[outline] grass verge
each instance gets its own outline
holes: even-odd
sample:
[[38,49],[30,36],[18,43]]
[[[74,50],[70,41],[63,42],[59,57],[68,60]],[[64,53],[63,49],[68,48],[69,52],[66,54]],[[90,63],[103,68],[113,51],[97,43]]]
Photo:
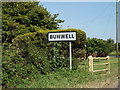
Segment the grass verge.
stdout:
[[116,58],[112,58],[110,59],[111,67],[111,73],[109,74],[104,73],[106,72],[101,72],[93,73],[93,74],[88,71],[87,63],[85,66],[84,64],[80,65],[78,69],[76,70],[69,70],[69,68],[64,69],[60,69],[57,71],[47,75],[43,75],[39,74],[40,75],[35,75],[32,81],[27,82],[27,84],[25,85],[20,85],[16,87],[20,88],[24,88],[22,87],[31,88],[82,88],[80,87],[84,88],[84,85],[88,83],[95,82],[96,82],[96,84],[103,82],[109,79],[109,80],[115,78],[113,77],[117,77],[118,73],[118,59]]

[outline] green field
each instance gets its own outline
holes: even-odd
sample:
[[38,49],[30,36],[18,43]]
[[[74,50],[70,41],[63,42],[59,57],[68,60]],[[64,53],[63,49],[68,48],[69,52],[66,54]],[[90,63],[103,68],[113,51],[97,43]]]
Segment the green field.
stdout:
[[[114,56],[116,56],[116,51],[114,51],[109,54],[109,55]],[[120,50],[118,53],[119,57],[120,55]]]
[[[77,70],[69,70],[69,68],[67,69],[61,69],[57,71],[47,75],[36,75],[34,76],[32,81],[25,81],[26,84],[20,85],[16,87],[23,88],[23,87],[30,88],[81,88],[79,87],[83,86],[88,83],[95,82],[99,80],[98,84],[99,83],[105,81],[109,79],[111,80],[118,76],[118,59],[116,58],[111,58],[110,61],[111,70],[110,74],[108,74],[105,72],[97,72],[93,73],[93,74],[88,71],[88,67],[87,62],[86,60],[86,64],[81,64]],[[97,69],[100,69],[101,67],[102,66],[98,66]],[[99,63],[103,62],[105,61],[99,61]]]

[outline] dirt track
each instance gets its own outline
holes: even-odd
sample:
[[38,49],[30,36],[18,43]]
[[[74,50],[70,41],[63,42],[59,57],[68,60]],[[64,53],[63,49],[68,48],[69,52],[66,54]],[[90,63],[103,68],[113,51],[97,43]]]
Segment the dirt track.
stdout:
[[115,79],[111,81],[109,82],[111,83],[105,83],[107,84],[102,87],[104,88],[118,88],[118,90],[120,90],[120,79],[117,77],[115,77]]
[[[118,88],[118,78],[116,77],[113,79],[111,81],[110,79],[107,79],[107,80],[95,80],[95,81],[88,82],[87,84],[80,85],[80,87],[78,86],[79,88]],[[120,90],[120,87],[119,88],[118,90]],[[120,80],[119,81],[120,81]],[[119,85],[120,86],[120,85]]]
[[118,88],[118,80],[114,81],[112,81],[112,82],[108,84],[104,87],[102,88]]

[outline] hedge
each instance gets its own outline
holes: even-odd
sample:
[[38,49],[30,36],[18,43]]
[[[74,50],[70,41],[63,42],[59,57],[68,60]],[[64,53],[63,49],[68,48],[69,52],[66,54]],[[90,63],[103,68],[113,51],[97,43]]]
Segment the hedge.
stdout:
[[[57,32],[72,31],[76,31],[77,33],[77,40],[73,42],[72,42],[73,60],[73,69],[77,67],[81,58],[85,58],[85,50],[86,34],[84,31],[77,29],[65,29],[61,30],[49,30],[43,31],[45,30],[40,30],[36,32],[23,34],[16,37],[12,40],[12,44],[10,48],[12,47],[15,48],[11,50],[11,49],[4,50],[3,61],[3,86],[6,87],[14,87],[18,84],[22,83],[24,78],[26,80],[31,80],[31,75],[33,75],[36,73],[47,74],[51,72],[51,71],[55,71],[60,68],[65,67],[69,67],[69,43],[67,42],[49,42],[47,36],[48,33],[51,32]],[[8,63],[8,66],[6,66],[6,63]],[[75,59],[78,58],[80,59]],[[17,79],[18,77],[18,81]]]
[[14,40],[13,38],[13,44],[16,45],[16,43],[18,47],[21,47],[23,43],[24,45],[26,43],[27,44],[32,43],[36,44],[34,43],[39,43],[39,46],[44,46],[42,47],[46,46],[46,45],[48,42],[47,38],[47,34],[50,32],[64,32],[69,31],[67,32],[72,31],[78,32],[77,33],[77,40],[73,43],[78,47],[84,48],[85,43],[86,39],[86,33],[83,31],[79,29],[63,29],[61,30],[45,30],[47,31],[43,30],[40,30],[36,32],[32,33],[28,33],[21,35],[17,36]]
[[[13,38],[13,43],[16,47],[24,49],[22,48],[26,48],[27,45],[31,44],[38,45],[40,47],[44,48],[49,47],[49,41],[47,39],[47,34],[50,32],[57,32],[72,31],[76,31],[77,33],[77,40],[74,42],[72,42],[73,53],[75,57],[81,57],[75,54],[80,50],[83,51],[81,50],[85,49],[86,35],[87,34],[83,31],[79,29],[63,29],[61,30],[45,30],[47,31],[41,30],[37,32],[24,34],[25,35],[21,35],[17,36],[14,40]],[[61,43],[62,48],[64,55],[68,56],[66,50],[68,50],[69,45],[68,42],[58,42]],[[84,56],[83,54],[82,56]]]

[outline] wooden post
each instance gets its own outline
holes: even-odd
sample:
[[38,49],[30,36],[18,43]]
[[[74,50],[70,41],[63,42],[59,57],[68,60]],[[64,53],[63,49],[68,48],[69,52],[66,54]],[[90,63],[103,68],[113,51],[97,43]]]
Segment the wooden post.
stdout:
[[107,60],[107,64],[108,62],[107,67],[108,71],[106,72],[110,73],[110,57],[108,55],[106,58]]
[[93,72],[93,57],[91,56],[88,57],[89,61],[89,71],[92,72]]
[[[94,72],[107,71],[105,72],[110,73],[110,58],[109,60],[110,57],[109,56],[105,57],[94,57],[90,56],[88,57],[89,61],[89,70],[90,72]],[[95,70],[93,69],[94,67],[93,66],[96,65],[106,65],[106,68],[104,69],[99,70]],[[97,60],[102,59],[106,60],[106,63],[94,64],[93,63],[93,59],[99,59]]]

